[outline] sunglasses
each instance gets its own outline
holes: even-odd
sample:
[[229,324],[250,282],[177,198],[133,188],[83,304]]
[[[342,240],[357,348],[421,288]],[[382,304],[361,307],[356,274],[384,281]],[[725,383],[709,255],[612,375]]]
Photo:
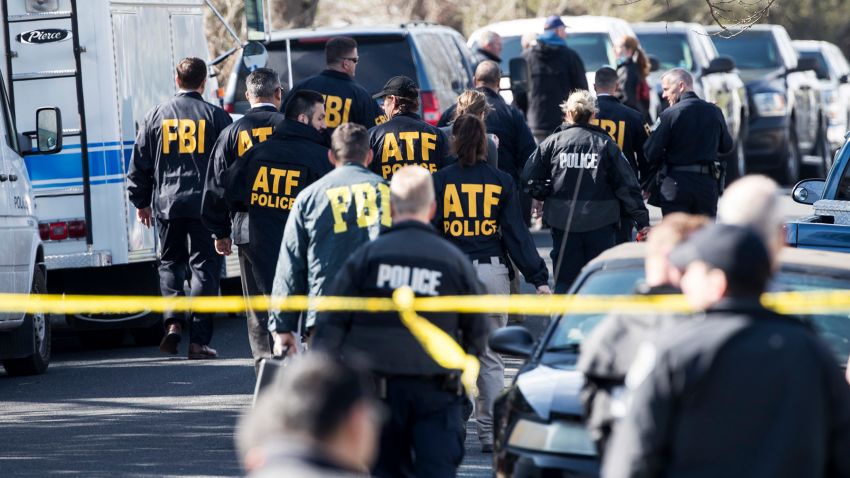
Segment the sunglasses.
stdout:
[[359,59],[358,57],[353,57],[351,58],[344,58],[342,59],[350,61],[356,64],[358,63]]

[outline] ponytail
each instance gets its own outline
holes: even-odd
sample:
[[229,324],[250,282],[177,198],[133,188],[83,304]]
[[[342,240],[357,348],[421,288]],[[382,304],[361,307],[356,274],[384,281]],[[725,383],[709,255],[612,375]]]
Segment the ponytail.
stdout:
[[635,37],[628,36],[623,38],[623,45],[627,48],[634,51],[635,61],[639,74],[643,80],[649,75],[651,67],[647,56],[641,47],[638,41]]
[[461,166],[466,167],[472,166],[479,162],[486,160],[488,147],[485,127],[483,121],[476,116],[465,114],[458,117],[454,122],[452,130],[452,145],[453,153],[456,155]]

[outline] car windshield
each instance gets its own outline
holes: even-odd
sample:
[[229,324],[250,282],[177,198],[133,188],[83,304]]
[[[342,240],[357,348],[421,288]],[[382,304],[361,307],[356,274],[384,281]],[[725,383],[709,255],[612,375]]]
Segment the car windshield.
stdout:
[[693,56],[686,35],[682,34],[652,33],[643,33],[638,35],[640,43],[645,52],[658,60],[660,65],[659,70],[664,71],[675,68],[683,68],[687,70],[693,70],[694,64]]
[[745,31],[730,38],[712,37],[719,54],[732,56],[738,69],[768,69],[781,67],[783,63],[772,33],[767,31]]
[[818,79],[824,80],[828,80],[830,77],[829,73],[829,69],[824,56],[821,51],[800,51],[799,54],[800,58],[813,58],[816,62],[816,67],[815,72]]
[[[352,36],[358,43],[358,62],[356,80],[370,93],[379,92],[388,79],[397,75],[404,75],[416,80],[417,74],[410,49],[404,37],[397,35],[378,35],[358,36]],[[294,40],[289,44],[292,55],[293,82],[297,82],[323,71],[326,65],[324,50],[326,38]],[[268,67],[277,70],[283,84],[287,84],[289,71],[285,41],[273,42],[268,48],[269,54]],[[234,99],[234,112],[243,113],[249,109],[248,103],[244,100],[246,91],[244,83],[248,71],[241,62]]]
[[[594,71],[603,66],[616,66],[616,59],[610,37],[607,33],[570,33],[566,40],[569,47],[576,51],[582,60],[586,71]],[[507,36],[502,38],[503,46],[501,68],[503,75],[509,75],[509,63],[512,58],[516,58],[522,55],[521,36]]]
[[[578,295],[622,295],[631,294],[643,279],[643,265],[634,265],[633,267],[612,268],[597,271],[588,276],[578,290]],[[546,351],[563,351],[568,350],[577,352],[583,340],[598,324],[606,314],[574,314],[561,317],[546,346]],[[811,323],[832,350],[841,366],[846,364],[850,351],[850,313],[822,314],[801,316],[802,320]],[[817,274],[810,270],[803,272],[785,268],[775,277],[770,287],[774,291],[800,292],[831,289],[850,289],[850,277],[839,277]]]

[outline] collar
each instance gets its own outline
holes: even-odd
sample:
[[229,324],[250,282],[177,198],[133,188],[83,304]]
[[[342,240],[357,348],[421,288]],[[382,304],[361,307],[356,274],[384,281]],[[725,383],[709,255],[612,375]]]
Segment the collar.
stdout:
[[341,168],[352,167],[350,168],[360,169],[364,171],[368,171],[371,172],[371,170],[365,166],[359,163],[353,162],[347,162],[341,166]]
[[762,312],[772,314],[774,314],[761,304],[760,299],[756,297],[725,297],[713,305],[707,308],[706,313],[739,312]]
[[436,230],[430,224],[426,224],[415,220],[406,220],[394,224],[388,229],[383,233],[391,233],[396,231],[412,229],[416,229],[430,233],[436,234]]
[[267,111],[278,111],[277,107],[270,103],[255,103],[248,112]]
[[645,283],[640,283],[636,289],[636,293],[640,295],[678,295],[682,293],[681,289],[678,288],[669,284],[665,284],[653,286],[650,286]]
[[295,120],[288,119],[284,119],[283,123],[281,123],[281,127],[275,129],[272,138],[283,140],[289,138],[301,138],[314,143],[327,147],[325,137],[318,131],[312,127],[304,124]]
[[681,95],[679,102],[680,101],[688,99],[699,99],[699,96],[693,91],[688,91]]
[[203,96],[199,93],[196,91],[184,90],[180,90],[177,94],[176,96],[184,96],[193,98],[201,100],[203,100]]
[[497,98],[503,101],[505,101],[498,92],[488,87],[484,86],[476,87],[475,90],[483,93],[487,97],[493,99]]
[[538,37],[538,42],[545,43],[551,45],[561,45],[566,46],[566,42],[560,37],[552,30],[546,31]]
[[603,101],[615,103],[620,103],[620,100],[616,97],[610,94],[603,93],[601,94],[597,94],[597,100],[599,101]]
[[499,63],[502,61],[500,57],[488,51],[478,47],[477,52],[482,55],[488,59],[496,62]]
[[576,128],[588,130],[595,132],[599,132],[608,135],[608,133],[600,127],[595,125],[589,124],[583,124],[579,123],[573,124],[568,124],[564,123],[559,127],[558,131],[566,131],[570,129]]
[[328,69],[324,69],[320,74],[320,75],[332,78],[343,80],[351,81],[353,80],[351,76],[345,73],[334,70]]
[[395,119],[401,117],[407,117],[420,121],[422,121],[421,117],[416,113],[412,112],[407,112],[409,113],[400,113],[395,115],[392,119]]

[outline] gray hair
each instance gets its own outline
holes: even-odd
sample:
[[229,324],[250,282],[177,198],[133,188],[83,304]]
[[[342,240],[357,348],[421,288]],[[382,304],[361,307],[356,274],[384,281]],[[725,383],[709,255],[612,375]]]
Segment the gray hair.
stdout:
[[430,172],[421,166],[415,165],[409,165],[401,168],[394,174],[390,184],[391,202],[392,210],[397,214],[420,214],[426,212],[435,200],[435,191]]
[[668,77],[677,82],[681,82],[685,84],[688,88],[693,88],[694,81],[691,73],[684,69],[680,68],[674,68],[664,73],[661,78],[663,82],[663,80]]
[[570,94],[569,98],[565,102],[561,104],[561,109],[565,114],[570,113],[575,123],[588,123],[593,115],[598,112],[596,97],[587,90],[576,90]]
[[275,93],[281,86],[280,80],[276,71],[269,68],[258,68],[249,74],[245,81],[248,96],[252,98],[269,98],[273,97]]
[[753,229],[765,243],[772,252],[778,252],[774,248],[784,243],[784,233],[782,228],[784,223],[784,217],[780,206],[781,196],[777,183],[768,177],[761,175],[750,175],[737,180],[727,188],[718,202],[717,217],[717,222],[734,225],[747,226]]
[[488,46],[493,44],[497,40],[501,38],[497,33],[488,30],[481,33],[478,41],[479,45],[484,46]]

